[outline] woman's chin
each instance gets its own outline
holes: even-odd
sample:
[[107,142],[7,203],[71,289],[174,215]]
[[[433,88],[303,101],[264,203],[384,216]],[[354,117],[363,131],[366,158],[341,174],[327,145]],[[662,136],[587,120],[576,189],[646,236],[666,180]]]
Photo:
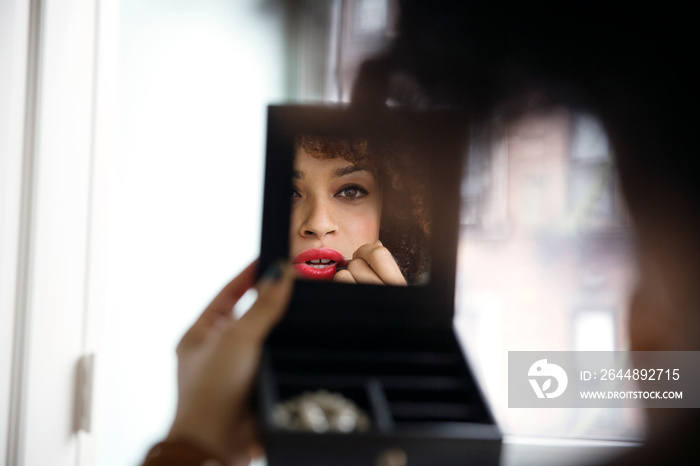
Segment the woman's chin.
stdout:
[[298,263],[293,265],[301,279],[302,278],[312,280],[323,281],[332,280],[336,272],[336,263],[320,268],[304,263]]

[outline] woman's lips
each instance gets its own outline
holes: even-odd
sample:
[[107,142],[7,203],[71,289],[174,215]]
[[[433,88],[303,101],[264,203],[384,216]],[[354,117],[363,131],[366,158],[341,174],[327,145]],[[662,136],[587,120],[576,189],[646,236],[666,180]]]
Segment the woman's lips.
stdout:
[[347,266],[347,262],[341,253],[331,248],[312,248],[304,251],[297,255],[293,262],[298,274],[304,278],[316,280],[329,280],[333,278],[336,272],[338,266]]

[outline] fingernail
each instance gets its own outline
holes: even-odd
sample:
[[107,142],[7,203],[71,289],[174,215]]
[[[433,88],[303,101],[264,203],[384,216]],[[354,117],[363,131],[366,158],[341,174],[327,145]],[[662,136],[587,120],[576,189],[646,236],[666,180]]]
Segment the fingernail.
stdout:
[[379,240],[377,240],[376,243],[378,245],[382,247],[383,247],[383,245],[381,241]]
[[273,282],[278,281],[282,278],[284,270],[284,265],[285,261],[281,259],[278,259],[271,264],[266,270],[260,279]]

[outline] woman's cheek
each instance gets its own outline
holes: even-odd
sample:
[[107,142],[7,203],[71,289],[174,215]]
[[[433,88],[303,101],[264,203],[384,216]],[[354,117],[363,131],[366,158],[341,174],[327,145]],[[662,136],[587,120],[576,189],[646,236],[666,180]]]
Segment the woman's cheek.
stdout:
[[351,240],[355,249],[353,251],[365,244],[372,243],[378,240],[380,224],[380,216],[376,209],[368,208],[360,212],[346,218],[351,219],[347,228],[351,235]]

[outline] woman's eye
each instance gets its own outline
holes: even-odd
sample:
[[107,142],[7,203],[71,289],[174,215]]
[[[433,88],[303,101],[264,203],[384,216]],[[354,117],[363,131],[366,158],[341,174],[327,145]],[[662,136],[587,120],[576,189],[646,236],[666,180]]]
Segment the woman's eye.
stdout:
[[293,199],[300,198],[301,196],[301,195],[296,188],[293,188],[292,191],[292,197]]
[[336,195],[340,197],[351,199],[358,199],[367,196],[368,192],[363,188],[359,186],[349,186],[341,189]]

